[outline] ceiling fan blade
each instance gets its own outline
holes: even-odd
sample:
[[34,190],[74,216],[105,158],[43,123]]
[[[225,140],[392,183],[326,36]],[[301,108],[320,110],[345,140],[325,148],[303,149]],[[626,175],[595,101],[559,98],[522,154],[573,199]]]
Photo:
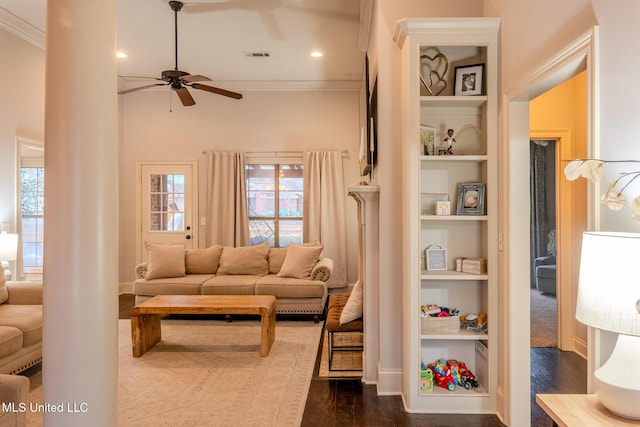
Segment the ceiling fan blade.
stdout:
[[242,99],[243,95],[242,94],[215,87],[195,83],[190,86],[196,89],[202,90],[236,99]]
[[199,75],[187,75],[181,78],[181,79],[186,82],[191,82],[204,81],[211,81],[211,79],[205,76]]
[[193,98],[185,86],[184,88],[178,89],[177,88],[176,92],[181,101],[184,107],[185,106],[190,106],[195,105],[195,102]]
[[157,83],[155,84],[147,85],[134,88],[128,89],[121,91],[118,92],[118,94],[125,94],[141,90],[146,89],[151,87],[160,86],[164,86],[168,84],[164,83]]

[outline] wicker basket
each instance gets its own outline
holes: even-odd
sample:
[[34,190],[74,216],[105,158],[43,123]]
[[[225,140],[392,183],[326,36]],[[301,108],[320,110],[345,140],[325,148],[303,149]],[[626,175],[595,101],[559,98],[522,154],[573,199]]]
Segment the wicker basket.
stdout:
[[460,332],[460,321],[458,316],[436,317],[428,316],[426,317],[421,317],[421,330],[422,334],[454,334]]

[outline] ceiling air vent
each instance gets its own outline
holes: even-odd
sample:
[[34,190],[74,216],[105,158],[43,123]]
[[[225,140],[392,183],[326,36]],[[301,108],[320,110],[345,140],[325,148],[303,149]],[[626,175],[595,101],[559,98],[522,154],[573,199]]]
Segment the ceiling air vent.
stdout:
[[268,58],[270,57],[270,53],[269,52],[259,51],[256,51],[252,52],[244,52],[244,56],[246,57],[253,58]]

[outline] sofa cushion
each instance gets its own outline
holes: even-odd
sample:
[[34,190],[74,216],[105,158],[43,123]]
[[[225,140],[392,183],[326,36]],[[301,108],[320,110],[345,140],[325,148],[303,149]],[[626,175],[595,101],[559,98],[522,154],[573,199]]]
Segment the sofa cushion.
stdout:
[[271,248],[268,255],[269,271],[270,274],[277,274],[280,270],[284,261],[287,251],[287,247],[281,248]]
[[203,283],[215,275],[199,274],[201,275],[187,275],[183,277],[175,278],[166,278],[149,280],[141,279],[134,281],[133,288],[134,294],[139,295],[195,295],[200,294],[200,288]]
[[281,277],[288,277],[302,279],[306,279],[311,278],[311,273],[313,268],[316,264],[324,247],[315,245],[314,246],[300,245],[291,242],[288,247],[284,261],[280,270],[277,274]]
[[286,278],[271,274],[259,279],[255,287],[255,295],[273,295],[278,298],[283,297],[293,298],[306,297],[323,297],[326,293],[326,285],[324,282],[307,279]]
[[9,326],[0,326],[0,359],[13,354],[17,352],[22,348],[23,342],[23,335],[21,331],[17,328]]
[[220,257],[222,253],[222,246],[217,245],[204,249],[188,249],[185,253],[185,266],[186,274],[215,274],[218,268]]
[[0,325],[14,327],[20,330],[23,335],[23,346],[27,346],[38,343],[42,341],[42,305],[22,305],[4,304],[0,306]]
[[223,249],[217,274],[226,275],[266,275],[269,271],[268,259],[269,246],[266,242],[255,246],[235,247],[224,247]]
[[2,269],[0,269],[0,304],[1,304],[7,301],[8,297],[8,292],[6,288],[6,279],[2,273]]
[[145,279],[152,279],[178,277],[185,276],[185,246],[182,244],[147,244],[147,269]]
[[363,315],[363,297],[362,286],[361,281],[358,281],[352,290],[350,295],[342,310],[339,322],[342,325],[353,321],[362,317]]
[[204,282],[201,288],[201,293],[204,295],[255,295],[255,285],[261,276],[251,275],[218,275]]

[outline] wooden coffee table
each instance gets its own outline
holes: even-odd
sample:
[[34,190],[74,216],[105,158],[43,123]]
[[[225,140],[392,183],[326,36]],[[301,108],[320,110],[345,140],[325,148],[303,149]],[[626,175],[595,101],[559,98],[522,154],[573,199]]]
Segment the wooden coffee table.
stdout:
[[168,314],[256,314],[261,316],[261,335],[260,356],[266,357],[269,353],[275,339],[276,301],[275,296],[265,295],[158,295],[131,309],[131,321],[133,356],[139,357],[161,340],[161,316]]

